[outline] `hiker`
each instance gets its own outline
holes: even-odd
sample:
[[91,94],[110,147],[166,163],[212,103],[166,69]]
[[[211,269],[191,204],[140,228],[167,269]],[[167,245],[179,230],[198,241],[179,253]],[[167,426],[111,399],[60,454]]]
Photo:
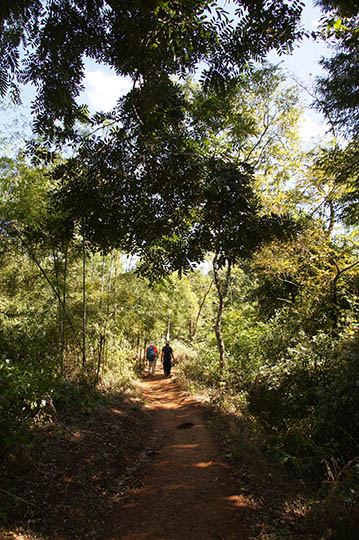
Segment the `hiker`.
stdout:
[[155,347],[153,342],[151,341],[148,348],[147,349],[146,353],[146,357],[149,363],[149,373],[148,371],[149,376],[153,376],[155,373],[157,356],[158,356],[157,348]]
[[166,345],[162,348],[161,357],[161,361],[163,365],[164,374],[166,377],[170,377],[171,367],[172,366],[171,361],[172,359],[175,360],[172,348],[170,346],[169,342],[166,342]]

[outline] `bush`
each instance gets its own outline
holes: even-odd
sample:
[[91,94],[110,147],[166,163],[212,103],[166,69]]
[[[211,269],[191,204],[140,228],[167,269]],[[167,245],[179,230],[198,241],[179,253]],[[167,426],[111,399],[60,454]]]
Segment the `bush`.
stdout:
[[16,363],[2,355],[0,359],[0,457],[4,457],[9,452],[16,453],[20,450],[26,454],[32,445],[30,426],[31,421],[45,409],[47,404],[46,397],[51,387],[52,375],[48,367],[35,367],[30,363],[23,365]]
[[207,387],[216,386],[220,383],[220,379],[218,367],[219,367],[219,360],[217,347],[208,342],[198,342],[195,346],[193,353],[187,353],[181,366],[181,370],[188,379],[195,381],[199,385]]

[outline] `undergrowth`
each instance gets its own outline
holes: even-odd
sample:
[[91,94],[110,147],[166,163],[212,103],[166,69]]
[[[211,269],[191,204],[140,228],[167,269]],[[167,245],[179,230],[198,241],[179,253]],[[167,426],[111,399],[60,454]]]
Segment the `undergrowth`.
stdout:
[[35,415],[26,427],[31,434],[31,445],[27,445],[22,452],[16,452],[9,448],[0,463],[0,475],[2,479],[0,491],[0,537],[13,540],[21,537],[27,540],[48,540],[59,537],[68,540],[100,539],[107,518],[111,512],[119,478],[123,478],[141,451],[150,431],[150,419],[135,393],[130,390],[127,382],[116,380],[97,388],[89,386],[87,381],[58,381],[40,414]]
[[[287,490],[286,507],[290,509],[292,524],[287,532],[287,517],[283,518],[285,525],[274,521],[259,538],[263,540],[275,540],[301,538],[320,540],[354,540],[357,536],[359,517],[358,495],[359,491],[359,461],[356,457],[357,446],[357,395],[353,390],[357,382],[356,342],[341,349],[340,362],[333,348],[331,354],[323,348],[321,357],[327,360],[320,363],[320,355],[315,356],[312,364],[307,355],[303,363],[292,357],[300,351],[304,356],[305,350],[299,348],[292,351],[290,361],[261,370],[251,384],[245,383],[238,374],[232,386],[233,374],[219,382],[212,377],[212,361],[209,355],[195,359],[189,359],[181,365],[181,377],[189,390],[196,393],[201,392],[210,404],[209,420],[221,442],[225,456],[240,469],[249,468],[255,476],[265,477],[269,468],[272,473],[266,479],[273,484],[273,475],[286,479],[280,488]],[[356,422],[354,431],[349,425],[345,428],[348,422]],[[297,530],[294,536],[293,527]]]

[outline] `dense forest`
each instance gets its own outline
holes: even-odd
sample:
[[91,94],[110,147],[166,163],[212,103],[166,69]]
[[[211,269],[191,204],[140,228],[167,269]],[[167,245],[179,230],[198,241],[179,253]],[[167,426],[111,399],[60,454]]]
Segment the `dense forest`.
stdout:
[[[323,15],[315,35],[301,26],[301,1],[234,0],[228,5],[210,0],[11,0],[0,5],[0,73],[1,115],[8,123],[0,132],[0,470],[5,471],[14,460],[36,461],[38,430],[61,411],[92,411],[111,391],[124,391],[146,371],[145,349],[151,339],[160,347],[169,338],[176,352],[178,373],[189,387],[208,393],[213,407],[243,416],[260,439],[262,448],[293,477],[311,487],[318,500],[331,502],[336,513],[349,522],[357,516],[359,476],[359,293],[358,66],[358,5],[356,1],[317,0]],[[333,54],[321,61],[325,73],[311,90],[314,106],[329,126],[326,141],[308,149],[298,134],[303,111],[300,86],[288,81],[285,70],[266,61],[269,50],[289,55],[298,41],[308,39],[325,41]],[[117,74],[131,78],[133,87],[110,112],[91,113],[79,100],[84,74],[84,57],[114,68]],[[32,84],[36,91],[30,119],[22,117],[18,126],[22,87]],[[20,497],[21,487],[0,489],[4,524],[9,519],[7,506]]]

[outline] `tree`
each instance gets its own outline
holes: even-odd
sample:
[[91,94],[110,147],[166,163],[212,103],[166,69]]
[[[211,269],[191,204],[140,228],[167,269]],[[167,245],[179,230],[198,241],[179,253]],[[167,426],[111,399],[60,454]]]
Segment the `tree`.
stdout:
[[359,82],[359,66],[357,58],[358,20],[359,10],[357,2],[352,1],[346,2],[338,0],[321,0],[317,2],[326,13],[323,22],[321,36],[328,41],[336,53],[330,58],[322,58],[321,63],[328,75],[318,79],[317,87],[320,98],[317,105],[332,123],[348,134],[358,134],[359,118],[358,108],[359,100],[357,90]]
[[[263,58],[270,48],[283,52],[291,48],[295,39],[300,36],[298,24],[302,6],[299,1],[254,1],[237,0],[235,24],[231,23],[228,15],[215,0],[120,0],[45,0],[14,0],[3,2],[0,12],[0,52],[1,58],[0,91],[3,96],[19,80],[35,84],[38,90],[34,108],[36,113],[35,130],[49,139],[56,138],[63,140],[75,136],[73,129],[76,121],[88,121],[87,107],[76,104],[84,75],[84,56],[114,68],[117,74],[131,77],[135,84],[140,86],[156,80],[164,74],[182,76],[195,68],[201,60],[207,65],[203,75],[205,84],[224,84],[235,72],[234,67],[241,71],[246,68],[250,60]],[[20,47],[25,44],[25,58],[20,61]]]
[[51,186],[48,168],[35,168],[28,164],[21,154],[16,159],[0,158],[0,181],[3,197],[0,205],[1,225],[1,232],[4,240],[13,246],[16,251],[25,252],[27,257],[35,266],[39,274],[57,303],[59,312],[59,322],[62,346],[58,348],[61,355],[61,365],[63,361],[63,353],[65,346],[65,340],[66,326],[72,331],[74,341],[81,348],[74,322],[67,307],[67,286],[68,264],[70,259],[76,259],[76,242],[73,242],[73,252],[69,255],[69,246],[73,239],[74,231],[72,221],[67,219],[61,211],[56,211],[51,204],[50,195]]
[[356,1],[345,2],[338,0],[320,0],[320,4],[325,13],[320,34],[322,38],[328,40],[335,52],[331,58],[324,58],[321,63],[327,72],[326,76],[318,80],[317,88],[320,98],[317,106],[326,114],[334,128],[339,128],[340,132],[344,137],[320,155],[317,160],[318,167],[325,171],[334,180],[336,188],[341,194],[335,204],[341,211],[341,216],[348,225],[358,225],[358,159],[357,144],[359,132],[359,101],[357,89],[359,82],[359,65],[357,57],[358,26],[359,8]]
[[264,63],[245,76],[227,92],[225,98],[214,93],[203,92],[202,88],[192,83],[185,89],[189,96],[191,124],[197,142],[203,153],[235,162],[244,162],[250,164],[255,171],[255,187],[260,196],[263,206],[267,212],[283,212],[284,208],[295,212],[296,205],[291,193],[293,184],[303,177],[303,163],[308,161],[303,154],[298,134],[298,123],[301,117],[301,109],[297,87],[288,86],[285,74],[276,66]]
[[293,152],[293,147],[298,140],[297,125],[301,112],[297,87],[288,86],[286,75],[279,67],[264,62],[240,78],[223,96],[213,92],[207,92],[199,85],[190,80],[185,88],[191,105],[192,128],[200,141],[205,141],[207,151],[216,156],[246,162],[263,171],[274,170],[275,166],[284,161],[283,156]]
[[[299,115],[297,94],[294,89],[282,88],[284,77],[276,67],[264,65],[242,79],[238,85],[233,85],[225,98],[212,92],[206,93],[197,85],[190,84],[185,89],[188,96],[190,123],[196,145],[207,159],[208,176],[204,183],[203,203],[197,203],[197,220],[200,215],[199,235],[195,242],[196,248],[206,245],[205,249],[213,254],[213,275],[218,297],[218,307],[215,330],[220,356],[220,369],[222,374],[225,363],[225,348],[221,330],[223,311],[233,265],[249,257],[264,243],[274,236],[279,236],[290,222],[287,216],[275,216],[271,211],[273,207],[277,209],[284,205],[276,204],[262,196],[267,206],[263,206],[259,197],[254,190],[255,185],[289,179],[289,172],[283,162],[289,162],[289,147],[294,152],[292,143],[296,140],[296,123]],[[222,268],[225,275],[221,277]]]
[[[144,2],[140,0],[120,2],[81,0],[52,1],[43,11],[35,0],[5,6],[2,12],[4,63],[3,92],[9,83],[9,76],[18,77],[20,68],[16,58],[19,43],[28,36],[32,48],[25,51],[23,81],[35,83],[38,88],[34,109],[36,114],[35,129],[45,143],[70,141],[77,146],[77,154],[58,167],[54,174],[56,180],[61,179],[61,186],[57,193],[57,200],[71,219],[81,226],[92,248],[107,250],[114,247],[146,254],[156,242],[166,237],[172,261],[180,271],[191,257],[183,255],[183,242],[177,242],[191,234],[195,206],[203,199],[204,174],[208,174],[212,165],[206,166],[186,123],[186,105],[182,89],[173,79],[173,75],[183,76],[201,61],[207,63],[202,78],[204,88],[229,88],[233,80],[248,69],[250,58],[261,59],[271,47],[284,52],[298,35],[297,24],[301,9],[300,3],[270,2],[239,2],[234,24],[230,23],[225,11],[212,1],[183,0]],[[108,115],[96,114],[89,124],[93,130],[82,136],[76,131],[76,121],[88,122],[86,110],[76,103],[84,73],[83,59],[85,55],[115,68],[118,74],[133,77],[134,88],[118,102],[118,106]],[[201,260],[204,249],[196,250],[192,241],[193,260]],[[10,24],[16,22],[16,39],[11,41]],[[102,134],[97,129],[105,123],[109,126]],[[37,142],[32,148],[42,157]]]
[[[201,61],[207,64],[202,77],[203,87],[208,91],[230,89],[234,81],[248,71],[250,59],[261,60],[271,47],[283,52],[289,49],[298,35],[297,24],[302,9],[300,2],[257,2],[237,1],[236,20],[232,25],[223,9],[214,1],[182,0],[145,2],[141,0],[119,2],[82,0],[50,1],[42,11],[37,0],[4,6],[2,19],[4,62],[1,91],[5,92],[11,76],[19,76],[19,66],[15,57],[21,40],[29,37],[32,48],[25,51],[23,81],[36,83],[38,90],[34,105],[36,130],[49,150],[52,143],[72,142],[77,153],[55,169],[53,176],[58,186],[55,195],[57,207],[82,233],[91,249],[107,251],[114,247],[142,255],[146,272],[153,279],[168,271],[188,269],[192,263],[202,261],[209,250],[216,254],[216,267],[230,266],[240,257],[249,256],[267,236],[281,229],[281,218],[260,216],[258,203],[252,189],[252,169],[245,163],[228,163],[221,157],[211,158],[200,149],[187,121],[187,103],[181,86],[173,80],[173,75],[184,76]],[[115,68],[118,74],[130,76],[134,84],[132,90],[118,102],[117,106],[109,115],[97,114],[89,121],[87,110],[76,103],[84,73],[83,56],[87,56]],[[76,130],[77,122],[87,123],[92,130],[83,135]],[[16,40],[11,40],[10,25],[16,22]],[[37,141],[32,148],[40,155]],[[110,127],[103,131],[98,129],[106,124]]]

